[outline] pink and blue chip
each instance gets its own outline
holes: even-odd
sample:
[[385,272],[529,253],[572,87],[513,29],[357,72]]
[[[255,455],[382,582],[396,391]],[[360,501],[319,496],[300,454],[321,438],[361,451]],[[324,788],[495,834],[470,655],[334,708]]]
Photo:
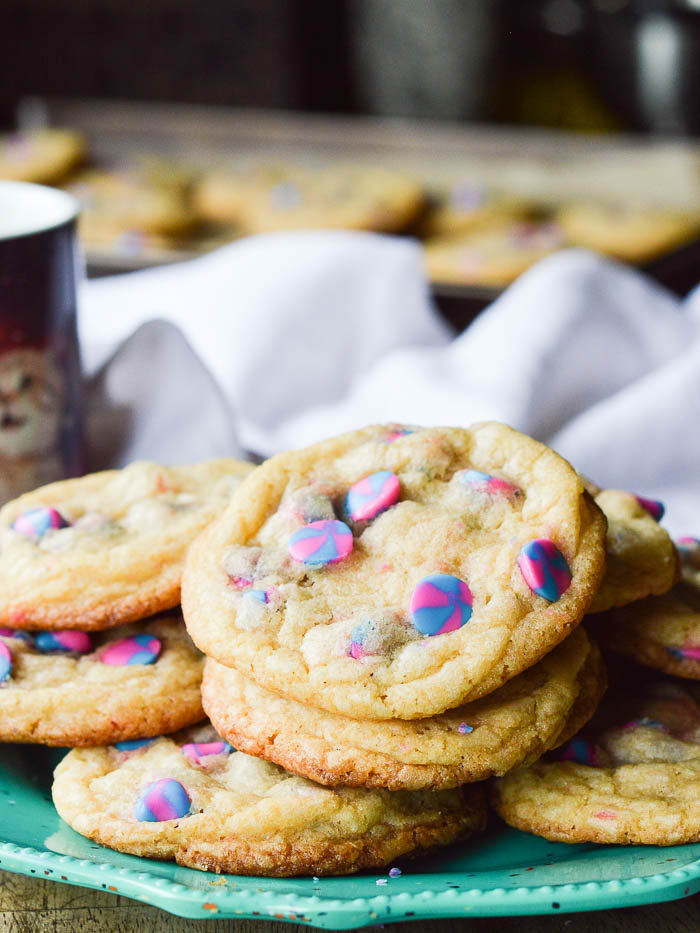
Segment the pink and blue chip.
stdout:
[[414,626],[423,634],[427,636],[441,635],[457,630],[466,624],[472,616],[473,596],[467,583],[455,576],[444,574],[433,574],[421,580],[414,589],[410,601],[410,610]]
[[400,490],[400,483],[396,474],[388,470],[383,470],[371,474],[354,484],[349,490],[346,497],[345,506],[348,514],[353,521],[367,521],[372,519],[395,504],[399,500]]
[[517,562],[524,580],[530,589],[538,595],[551,602],[557,601],[568,589],[572,581],[572,575],[568,564],[563,554],[551,540],[542,538],[533,540],[524,545],[519,554]]
[[458,476],[464,486],[476,492],[481,492],[493,496],[500,496],[508,498],[513,498],[521,494],[521,490],[513,484],[499,477],[483,472],[472,469],[462,471]]
[[632,494],[639,505],[643,508],[658,522],[662,519],[665,513],[665,505],[660,501],[651,499]]
[[141,822],[161,822],[181,818],[189,815],[191,808],[191,800],[183,785],[176,780],[169,778],[164,778],[151,783],[142,793],[137,802],[134,809],[134,817]]
[[337,520],[323,520],[310,523],[299,529],[290,537],[288,547],[290,554],[295,561],[313,566],[320,566],[341,561],[349,555],[353,548],[353,538],[351,530],[344,522]]
[[100,661],[108,665],[117,666],[146,665],[152,664],[156,661],[161,651],[161,643],[159,639],[147,634],[140,634],[119,640],[107,646],[100,656]]
[[56,632],[37,632],[34,636],[35,647],[42,653],[62,653],[89,654],[92,650],[92,645],[90,635],[81,631],[67,630]]
[[11,524],[11,528],[18,533],[28,538],[35,539],[41,539],[49,530],[58,530],[69,526],[70,524],[55,507],[38,507],[29,510],[16,518]]
[[12,669],[12,655],[10,650],[4,642],[0,642],[0,684],[3,683],[10,678]]

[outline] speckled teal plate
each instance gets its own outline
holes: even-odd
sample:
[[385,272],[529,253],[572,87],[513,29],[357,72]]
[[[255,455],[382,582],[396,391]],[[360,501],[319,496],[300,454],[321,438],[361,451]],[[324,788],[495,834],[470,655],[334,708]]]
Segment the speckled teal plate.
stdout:
[[324,879],[271,879],[219,876],[114,852],[92,843],[71,830],[56,814],[50,796],[51,771],[59,756],[41,748],[3,745],[0,754],[0,869],[117,892],[185,917],[259,917],[301,922],[334,930],[409,919],[534,914],[624,907],[679,898],[700,891],[700,844],[667,848],[645,847],[626,848],[556,844],[494,824],[486,834],[430,858],[404,864],[402,876],[390,879],[387,874]]

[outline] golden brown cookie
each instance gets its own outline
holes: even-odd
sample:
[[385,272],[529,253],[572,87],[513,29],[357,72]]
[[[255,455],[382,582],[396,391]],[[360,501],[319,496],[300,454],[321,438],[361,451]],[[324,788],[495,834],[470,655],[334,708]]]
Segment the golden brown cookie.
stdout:
[[202,703],[217,732],[238,749],[266,759],[324,785],[383,787],[391,790],[440,789],[485,779],[533,761],[559,741],[562,730],[575,731],[592,715],[605,688],[605,672],[598,652],[580,628],[536,665],[517,676],[489,696],[430,719],[374,721],[352,719],[287,700],[252,683],[236,671],[208,659],[205,671]]
[[423,185],[400,172],[381,168],[356,165],[335,165],[311,167],[270,165],[244,170],[214,173],[200,183],[195,199],[201,214],[208,219],[237,224],[242,233],[251,234],[282,230],[305,229],[348,229],[398,233],[410,225],[422,210],[424,203]]
[[85,157],[86,145],[81,135],[71,130],[51,128],[21,131],[0,136],[0,178],[5,179],[45,184],[54,184],[62,181]]
[[605,647],[649,667],[680,677],[700,679],[700,592],[687,584],[680,584],[662,596],[649,597],[617,610],[589,617],[590,627]]
[[554,223],[517,221],[495,225],[491,227],[457,235],[436,237],[425,241],[425,257],[428,276],[432,282],[445,284],[505,287],[533,264],[565,244],[560,230]]
[[468,429],[373,426],[269,459],[240,487],[228,510],[200,537],[191,550],[183,580],[183,611],[192,639],[207,654],[264,687],[301,702],[355,718],[419,720],[487,694],[540,659],[576,627],[598,587],[603,571],[605,521],[570,465],[547,447],[499,423],[485,423]]
[[579,202],[564,206],[558,211],[556,218],[568,241],[573,245],[589,248],[627,262],[642,263],[650,260],[693,238],[700,228],[700,216],[697,212],[689,211],[684,212],[664,207],[646,206],[635,203],[599,204],[592,202]]
[[203,719],[200,688],[204,659],[189,640],[179,613],[118,628],[92,636],[78,631],[28,633],[0,628],[0,741],[36,743],[59,746],[91,746],[155,735],[179,729]]
[[589,729],[558,752],[559,761],[544,761],[512,772],[494,783],[491,800],[498,813],[511,825],[554,841],[629,844],[675,845],[700,840],[700,712],[697,688],[675,680],[641,685],[636,695],[615,693],[600,707],[598,729]]
[[334,875],[381,867],[407,855],[417,855],[484,829],[487,814],[480,786],[437,792],[394,792],[353,788],[328,789],[286,772],[275,765],[210,742],[215,736],[198,735],[182,746],[183,738],[162,738],[129,754],[112,748],[77,749],[69,753],[56,768],[52,797],[60,815],[76,831],[104,845],[141,856],[171,860],[201,870],[253,875]]
[[462,177],[443,189],[432,198],[433,202],[421,225],[421,235],[428,237],[437,237],[457,235],[492,226],[526,219],[532,211],[532,205],[525,200],[487,186],[474,177]]
[[669,534],[658,522],[663,515],[663,505],[655,500],[646,499],[625,491],[606,489],[595,491],[594,498],[608,520],[606,543],[606,571],[600,588],[589,610],[595,613],[629,604],[650,595],[660,595],[669,590],[679,578],[678,556]]
[[183,562],[191,540],[226,506],[234,489],[253,466],[233,459],[219,459],[182,467],[166,467],[150,462],[136,462],[122,470],[112,470],[47,485],[7,503],[0,511],[0,625],[24,629],[100,629],[142,618],[178,605]]
[[677,539],[675,543],[679,554],[683,579],[690,585],[700,590],[700,539],[690,536],[685,536]]

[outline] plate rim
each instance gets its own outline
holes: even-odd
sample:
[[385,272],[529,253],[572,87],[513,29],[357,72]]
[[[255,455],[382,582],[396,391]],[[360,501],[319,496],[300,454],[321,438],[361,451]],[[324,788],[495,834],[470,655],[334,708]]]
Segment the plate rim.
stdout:
[[[216,885],[208,892],[152,875],[147,867],[151,860],[145,859],[143,871],[90,860],[0,841],[0,869],[62,883],[66,883],[122,895],[186,918],[248,918],[300,923],[328,929],[349,929],[381,923],[467,916],[509,916],[563,913],[637,906],[684,898],[700,892],[700,856],[687,864],[650,875],[621,879],[485,889],[478,887],[478,873],[469,889],[423,890],[416,892],[379,892],[375,895],[346,898],[331,897],[320,892],[312,895],[237,888]],[[97,881],[96,874],[105,876],[105,884]]]

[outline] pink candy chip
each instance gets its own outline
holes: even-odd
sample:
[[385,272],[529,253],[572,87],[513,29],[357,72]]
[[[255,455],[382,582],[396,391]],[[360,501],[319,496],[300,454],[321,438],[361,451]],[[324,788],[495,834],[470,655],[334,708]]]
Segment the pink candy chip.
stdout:
[[114,666],[125,666],[154,663],[160,654],[161,648],[161,640],[146,634],[141,634],[114,642],[106,647],[100,656],[100,662]]
[[370,520],[393,505],[398,501],[400,493],[400,481],[394,472],[383,470],[369,475],[356,483],[349,489],[346,499],[346,506],[347,512],[353,521],[365,521]]

